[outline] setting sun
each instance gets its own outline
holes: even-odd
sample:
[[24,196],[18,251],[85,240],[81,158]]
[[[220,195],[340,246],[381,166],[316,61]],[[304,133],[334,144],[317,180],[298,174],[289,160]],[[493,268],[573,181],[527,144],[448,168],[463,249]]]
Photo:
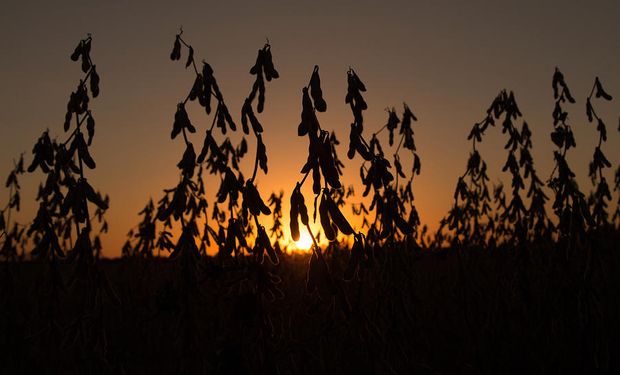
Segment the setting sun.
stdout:
[[312,239],[308,233],[307,232],[301,232],[300,237],[299,241],[294,242],[297,249],[297,250],[306,252],[310,250],[313,243]]
[[280,1],[182,1],[74,1],[7,1],[0,16],[0,271],[0,374],[23,373],[210,373],[256,375],[267,373],[581,373],[620,374],[620,75],[619,0],[579,1]]

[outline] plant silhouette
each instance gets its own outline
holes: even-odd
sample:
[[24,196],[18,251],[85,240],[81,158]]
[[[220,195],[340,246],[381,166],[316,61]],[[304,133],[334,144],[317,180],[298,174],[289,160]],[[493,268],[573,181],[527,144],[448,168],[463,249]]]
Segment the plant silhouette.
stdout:
[[[97,262],[102,247],[99,234],[107,232],[107,223],[103,216],[109,205],[109,197],[103,196],[93,188],[85,176],[87,171],[97,168],[89,149],[95,136],[95,121],[90,106],[91,99],[100,96],[100,78],[91,56],[92,37],[88,37],[79,42],[70,57],[72,61],[79,61],[84,75],[69,98],[63,129],[69,134],[64,142],[52,141],[48,130],[43,133],[33,148],[33,159],[27,170],[32,173],[39,169],[45,176],[45,181],[39,188],[37,199],[39,206],[36,216],[26,231],[28,242],[35,246],[30,254],[32,258],[44,260],[48,263],[47,281],[41,289],[45,298],[42,303],[46,312],[41,318],[47,324],[39,335],[41,345],[59,346],[61,342],[68,342],[75,354],[75,365],[83,371],[89,371],[105,363],[108,352],[105,344],[107,328],[102,324],[107,308],[106,299],[116,305],[120,304],[119,298],[106,275]],[[61,292],[68,292],[75,300],[75,311],[71,312],[70,320],[61,331],[60,324],[61,316],[59,302]],[[70,264],[74,270],[66,281],[60,273],[60,261]],[[53,357],[57,351],[53,350],[43,359],[57,362]],[[93,222],[100,222],[98,235]]]
[[[603,118],[604,102],[613,100],[597,76],[585,103],[588,124],[595,124],[598,137],[588,171],[593,188],[587,197],[576,183],[581,172],[569,166],[569,152],[577,144],[567,109],[576,103],[563,74],[556,68],[551,81],[554,103],[551,134],[554,162],[548,181],[543,181],[533,157],[533,135],[511,90],[501,90],[466,136],[471,145],[464,173],[457,178],[451,207],[435,231],[422,223],[414,191],[423,167],[415,136],[419,108],[403,103],[402,110],[388,106],[384,125],[368,125],[368,87],[353,68],[347,69],[344,103],[326,103],[319,67],[313,67],[308,84],[301,89],[301,111],[297,134],[308,143],[307,157],[294,187],[265,193],[257,181],[269,172],[266,141],[272,127],[265,122],[267,88],[280,78],[268,40],[248,67],[251,86],[237,113],[231,111],[213,66],[199,57],[181,29],[174,37],[169,60],[180,63],[194,81],[170,113],[170,138],[184,147],[176,163],[178,178],[156,199],[148,200],[121,250],[122,259],[103,259],[101,235],[109,230],[105,215],[111,200],[93,187],[95,120],[92,103],[102,95],[100,75],[92,57],[93,38],[89,35],[78,43],[70,58],[81,65],[82,75],[68,100],[62,137],[54,138],[54,129],[46,129],[33,145],[31,161],[21,154],[5,179],[8,199],[0,211],[0,304],[0,373],[214,373],[218,374],[309,373],[544,373],[553,369],[565,373],[616,373],[620,369],[618,335],[618,243],[620,230],[620,198],[613,207],[614,195],[620,192],[620,168],[616,168],[612,189],[608,170],[613,168],[607,141],[613,136]],[[345,187],[346,160],[340,158],[341,151],[336,129],[324,127],[326,113],[344,104],[352,111],[348,142],[345,147],[349,164],[359,162],[359,182]],[[26,172],[43,177],[36,196],[38,207],[32,221],[22,225],[15,216],[23,204],[22,182]],[[501,128],[506,158],[499,171],[492,171],[483,157],[483,147],[493,147],[486,137],[491,128]],[[298,241],[305,232],[313,239],[309,253],[291,251],[290,240]],[[200,129],[194,112],[212,121],[206,129]],[[248,154],[252,170],[242,170]],[[490,183],[496,172],[505,182]]]

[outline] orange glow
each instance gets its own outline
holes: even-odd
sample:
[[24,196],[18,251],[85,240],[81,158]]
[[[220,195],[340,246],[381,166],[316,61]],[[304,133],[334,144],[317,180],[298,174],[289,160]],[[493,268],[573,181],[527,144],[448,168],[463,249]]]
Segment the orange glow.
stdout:
[[[551,116],[553,94],[549,82],[555,66],[563,68],[574,95],[588,94],[595,74],[602,78],[609,93],[620,93],[620,78],[615,61],[619,60],[615,15],[619,2],[607,6],[565,5],[559,18],[553,5],[527,6],[520,2],[456,2],[447,7],[439,2],[397,1],[386,7],[375,2],[307,2],[249,2],[240,7],[231,2],[197,2],[191,5],[172,7],[162,1],[86,3],[60,11],[54,2],[41,2],[34,13],[27,2],[16,2],[2,14],[4,58],[0,60],[0,101],[3,105],[0,121],[0,178],[6,179],[15,158],[24,152],[26,167],[32,162],[32,146],[47,127],[51,137],[62,143],[69,136],[61,126],[70,94],[82,73],[69,56],[76,42],[87,31],[94,36],[92,55],[101,76],[101,95],[89,104],[98,125],[90,151],[98,166],[85,175],[94,188],[110,196],[110,207],[105,215],[110,231],[101,235],[104,257],[119,257],[128,231],[139,223],[139,213],[151,196],[156,204],[163,195],[163,189],[175,187],[180,176],[177,165],[185,148],[182,141],[169,139],[177,103],[185,99],[195,77],[193,70],[171,61],[168,55],[180,25],[184,25],[184,36],[195,48],[196,60],[210,63],[234,120],[239,125],[241,110],[254,78],[249,73],[259,49],[269,37],[275,66],[282,77],[268,84],[264,111],[258,117],[264,128],[262,138],[267,150],[269,174],[257,173],[255,182],[264,201],[271,192],[284,191],[282,206],[285,242],[292,251],[309,251],[289,238],[289,203],[292,190],[304,176],[299,172],[308,159],[308,138],[298,136],[303,88],[307,84],[315,64],[320,66],[322,91],[329,108],[317,116],[322,128],[336,133],[338,158],[345,164],[340,183],[356,189],[341,211],[354,228],[365,233],[361,217],[352,215],[350,203],[370,205],[373,194],[363,197],[364,186],[357,173],[364,162],[358,155],[352,160],[347,159],[352,112],[344,100],[347,87],[346,69],[353,67],[369,89],[363,94],[369,108],[364,113],[364,135],[369,137],[386,123],[385,107],[395,107],[400,116],[403,101],[408,103],[420,120],[414,124],[416,145],[423,166],[412,187],[421,221],[433,232],[450,209],[458,177],[463,173],[471,145],[465,138],[501,87],[514,90],[526,120],[533,125],[533,158],[540,176],[549,175],[554,167]],[[579,185],[589,188],[588,163],[597,140],[581,106],[569,109],[578,146],[571,155]],[[488,164],[489,176],[494,183],[510,175],[503,172],[505,135],[496,129],[489,132],[479,150]],[[40,170],[22,176],[22,209],[11,217],[24,226],[32,222],[38,210],[37,189],[46,177]],[[196,101],[187,103],[188,115],[198,131],[187,138],[199,152],[215,113],[208,115]],[[210,225],[217,231],[218,225],[210,218],[221,176],[204,173]],[[239,165],[246,179],[253,174],[256,137],[248,136],[248,152]],[[610,135],[605,153],[612,164],[620,159],[620,137]],[[241,131],[224,134],[216,127],[212,135],[220,145],[228,136],[236,146],[243,136]],[[389,148],[387,130],[378,135],[390,163],[399,141]],[[309,212],[313,210],[312,176],[302,186]],[[618,116],[616,101],[596,114],[611,121]],[[400,161],[408,177],[413,163],[410,153],[401,152]],[[560,43],[556,33],[565,24],[580,25],[569,30]],[[328,245],[318,224],[313,230],[322,249]],[[501,43],[490,29],[507,27]],[[270,229],[273,218],[261,214],[260,223]],[[41,44],[41,36],[52,29],[47,42]],[[5,205],[7,190],[3,188],[0,204]],[[208,254],[218,253],[213,242]],[[590,56],[606,57],[593,63]],[[39,56],[48,56],[42,68]],[[316,19],[321,19],[321,28],[314,27]],[[518,28],[526,20],[530,28]],[[164,227],[157,221],[157,234]],[[94,21],[83,14],[97,15]],[[204,14],[213,15],[205,23]]]
[[300,235],[300,239],[294,243],[294,248],[296,251],[303,252],[309,252],[313,244],[313,240],[307,232],[302,232]]

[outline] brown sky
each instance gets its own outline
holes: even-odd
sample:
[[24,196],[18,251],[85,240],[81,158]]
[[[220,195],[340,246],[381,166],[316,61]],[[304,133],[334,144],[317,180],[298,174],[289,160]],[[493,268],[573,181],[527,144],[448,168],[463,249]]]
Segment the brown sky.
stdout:
[[[301,108],[301,88],[306,84],[315,63],[319,65],[329,112],[319,115],[323,128],[335,130],[342,143],[338,152],[345,159],[351,113],[344,102],[347,68],[352,65],[368,87],[366,125],[369,132],[385,124],[385,107],[407,102],[419,117],[415,135],[423,166],[415,187],[416,203],[423,221],[433,228],[447,211],[458,174],[463,172],[470,145],[465,139],[473,122],[479,121],[490,102],[501,88],[513,89],[521,109],[533,132],[535,163],[542,177],[551,172],[552,150],[549,139],[553,101],[550,82],[555,65],[560,66],[578,103],[568,107],[578,146],[570,158],[583,190],[590,191],[586,168],[596,140],[596,130],[585,121],[584,101],[597,74],[610,94],[620,96],[620,33],[618,29],[619,1],[351,1],[256,1],[252,2],[74,1],[50,2],[4,1],[0,15],[0,175],[5,176],[13,165],[11,160],[23,151],[29,163],[33,144],[44,129],[62,138],[62,126],[67,98],[81,75],[79,66],[68,58],[78,40],[91,32],[94,39],[92,55],[102,79],[100,97],[91,103],[98,127],[92,151],[99,167],[88,175],[93,185],[111,195],[110,234],[103,239],[105,256],[118,256],[126,232],[138,221],[137,213],[150,197],[159,199],[161,190],[176,183],[178,171],[175,165],[183,151],[182,144],[169,139],[176,102],[184,98],[193,81],[193,73],[167,58],[178,26],[183,26],[186,39],[194,45],[197,57],[209,61],[235,118],[253,81],[248,72],[257,52],[268,37],[281,78],[267,86],[267,107],[262,117],[269,160],[270,175],[258,177],[259,187],[262,193],[283,189],[287,200],[306,157],[307,140],[295,136]],[[611,132],[606,154],[613,164],[620,162],[620,136],[617,131],[620,108],[617,99],[600,110]],[[490,133],[481,150],[490,163],[495,180],[501,178],[500,165],[505,160],[501,132]],[[25,223],[33,219],[35,193],[41,174],[22,177],[24,209],[18,219]],[[359,158],[347,163],[344,181],[362,191],[358,176]],[[200,129],[191,141],[200,146],[208,120],[200,111],[192,111],[192,120]],[[220,181],[211,179],[206,182],[216,188]]]

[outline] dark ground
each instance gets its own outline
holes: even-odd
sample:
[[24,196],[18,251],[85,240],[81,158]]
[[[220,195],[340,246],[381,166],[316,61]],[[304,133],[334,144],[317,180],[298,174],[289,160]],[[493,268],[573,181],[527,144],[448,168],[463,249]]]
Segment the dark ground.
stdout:
[[[466,251],[446,250],[422,255],[405,249],[385,248],[377,252],[375,265],[362,268],[356,280],[349,282],[340,281],[348,253],[337,251],[327,255],[328,262],[351,306],[351,314],[345,315],[340,295],[307,293],[305,283],[308,255],[282,256],[279,267],[267,266],[282,282],[259,267],[229,263],[224,266],[212,259],[203,260],[193,279],[180,262],[158,259],[103,260],[54,298],[49,264],[28,262],[1,265],[0,374],[54,373],[63,374],[109,373],[146,374],[160,373],[269,374],[515,374],[620,373],[620,279],[618,233],[594,240],[598,247],[592,251],[575,249],[568,254],[557,246],[543,245],[529,246],[526,252],[517,249],[471,250]],[[119,298],[119,304],[107,293],[104,278],[96,278],[96,270],[103,271]],[[72,265],[60,265],[57,271],[67,285],[74,271]]]

